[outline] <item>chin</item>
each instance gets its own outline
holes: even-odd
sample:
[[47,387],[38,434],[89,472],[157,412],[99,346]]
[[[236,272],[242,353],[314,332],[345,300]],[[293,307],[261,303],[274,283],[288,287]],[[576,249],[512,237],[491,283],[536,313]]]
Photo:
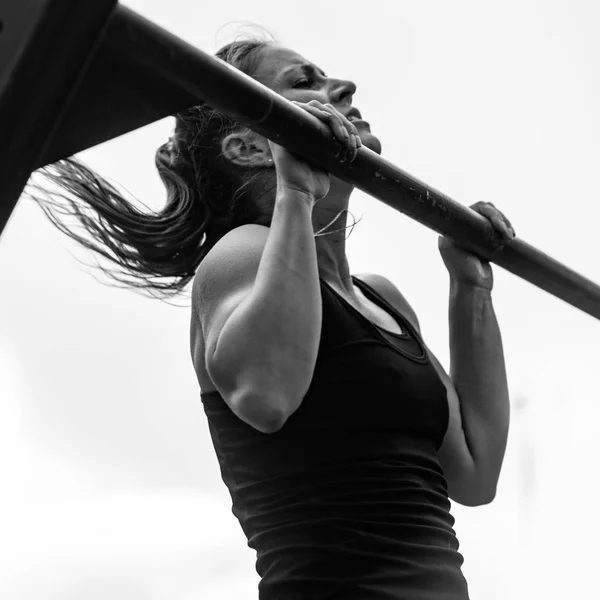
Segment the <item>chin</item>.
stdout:
[[360,138],[363,145],[368,148],[372,151],[380,155],[382,151],[382,146],[380,140],[374,135],[369,132],[364,131],[360,133]]

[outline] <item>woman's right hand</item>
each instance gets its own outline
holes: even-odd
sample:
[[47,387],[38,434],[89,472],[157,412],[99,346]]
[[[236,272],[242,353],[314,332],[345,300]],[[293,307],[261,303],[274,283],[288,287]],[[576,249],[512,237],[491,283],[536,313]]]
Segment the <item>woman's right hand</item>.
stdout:
[[[282,190],[293,190],[307,195],[311,200],[313,204],[328,194],[330,186],[330,178],[327,172],[311,165],[298,156],[291,153],[281,146],[269,141],[271,151],[277,174],[277,186],[278,192]],[[308,103],[292,102],[328,125],[340,147],[339,155],[344,160],[353,161],[359,148],[362,144],[355,126],[330,104],[323,104],[313,99]]]

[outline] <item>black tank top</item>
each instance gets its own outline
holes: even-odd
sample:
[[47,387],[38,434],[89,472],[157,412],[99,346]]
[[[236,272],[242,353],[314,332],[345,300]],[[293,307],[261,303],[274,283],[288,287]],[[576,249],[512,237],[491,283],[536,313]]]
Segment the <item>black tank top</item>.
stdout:
[[468,600],[467,584],[461,572],[462,559],[454,532],[446,481],[436,455],[449,424],[446,388],[430,362],[422,340],[409,322],[368,285],[353,277],[365,295],[396,317],[404,333],[398,335],[377,327],[321,280],[323,319],[318,357],[312,383],[300,407],[277,433],[262,434],[236,417],[216,392],[201,395],[223,479],[232,496],[233,511],[257,556],[260,600]]

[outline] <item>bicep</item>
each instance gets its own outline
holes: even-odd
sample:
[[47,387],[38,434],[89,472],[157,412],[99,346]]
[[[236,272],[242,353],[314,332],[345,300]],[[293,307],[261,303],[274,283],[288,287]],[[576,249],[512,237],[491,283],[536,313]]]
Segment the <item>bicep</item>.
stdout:
[[298,382],[293,379],[299,371],[298,364],[289,358],[289,353],[281,353],[278,335],[281,318],[276,309],[282,303],[271,293],[256,293],[256,282],[269,232],[268,227],[248,225],[232,231],[213,248],[199,269],[194,281],[193,300],[195,311],[199,319],[204,343],[204,365],[212,382],[224,401],[238,418],[263,433],[276,432],[296,408]]

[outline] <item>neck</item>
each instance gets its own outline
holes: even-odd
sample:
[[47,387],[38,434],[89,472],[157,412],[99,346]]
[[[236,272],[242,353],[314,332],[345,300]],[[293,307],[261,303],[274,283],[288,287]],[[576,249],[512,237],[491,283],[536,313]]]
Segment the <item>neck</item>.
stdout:
[[324,230],[315,238],[319,271],[319,276],[339,291],[354,297],[354,290],[350,272],[350,268],[346,254],[346,237],[349,231],[347,228],[349,199],[353,188],[347,184],[331,176],[331,189],[327,196],[318,202],[313,209],[313,225],[315,233]]

